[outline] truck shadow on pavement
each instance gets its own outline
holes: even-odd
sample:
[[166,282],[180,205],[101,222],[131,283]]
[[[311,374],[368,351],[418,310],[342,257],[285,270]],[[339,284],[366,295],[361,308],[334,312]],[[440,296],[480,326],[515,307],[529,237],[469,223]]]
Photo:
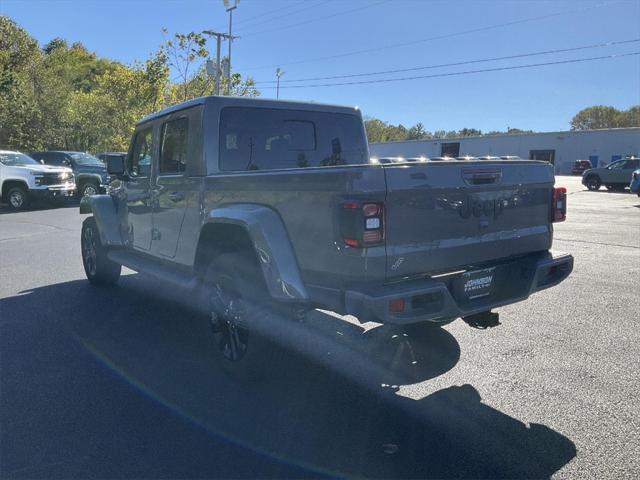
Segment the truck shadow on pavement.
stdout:
[[0,202],[0,215],[24,213],[25,212],[40,211],[53,210],[65,208],[79,208],[79,201],[75,199],[71,199],[65,202],[53,203],[39,203],[35,202],[31,204],[25,208],[20,210],[15,210],[10,208],[8,204]]
[[116,287],[96,288],[81,280],[37,288],[0,301],[1,402],[2,450],[0,457],[1,478],[37,477],[91,478],[262,477],[356,476],[386,478],[548,478],[576,456],[574,442],[542,424],[525,424],[483,403],[479,392],[472,385],[450,386],[416,401],[397,395],[397,385],[428,381],[455,367],[460,355],[459,343],[444,328],[428,329],[418,334],[387,326],[368,329],[316,311],[309,327],[322,323],[322,348],[274,348],[267,362],[270,378],[263,383],[241,383],[229,379],[210,363],[209,347],[202,334],[202,316],[197,310],[184,308],[189,293],[170,290],[142,274],[123,276]]

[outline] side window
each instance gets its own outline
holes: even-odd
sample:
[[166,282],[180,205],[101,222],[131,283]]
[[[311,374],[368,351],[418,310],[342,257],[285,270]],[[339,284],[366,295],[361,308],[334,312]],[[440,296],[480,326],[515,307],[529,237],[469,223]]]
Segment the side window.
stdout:
[[54,154],[50,153],[41,153],[38,159],[45,163],[43,164],[50,165],[56,165]]
[[148,126],[148,128],[138,131],[135,137],[135,141],[129,165],[128,166],[128,172],[131,177],[144,177],[149,176],[151,167],[152,151],[152,128]]
[[365,137],[361,119],[357,115],[329,112],[243,107],[226,107],[221,111],[219,148],[220,170],[225,171],[264,170],[367,164]]
[[54,153],[52,160],[51,159],[51,164],[61,166],[68,166],[72,165],[70,160],[65,154],[61,153],[56,153],[55,155]]
[[33,152],[29,154],[32,158],[41,163],[47,163],[46,156],[44,153],[40,152]]
[[608,167],[610,170],[614,170],[623,169],[625,168],[626,161],[619,161],[612,164]]
[[159,174],[175,174],[184,172],[186,168],[188,144],[188,118],[180,118],[175,120],[169,121],[163,124],[162,128],[160,146],[161,144]]

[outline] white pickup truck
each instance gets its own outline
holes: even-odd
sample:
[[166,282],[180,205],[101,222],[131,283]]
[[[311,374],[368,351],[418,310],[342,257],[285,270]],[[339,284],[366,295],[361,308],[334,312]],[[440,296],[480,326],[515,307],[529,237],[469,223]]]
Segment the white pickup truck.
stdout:
[[73,197],[76,187],[72,170],[67,167],[57,167],[42,165],[27,155],[14,151],[0,150],[0,194],[3,202],[7,203],[12,210],[19,210],[24,208],[32,201],[40,200],[45,201],[61,200],[66,198]]

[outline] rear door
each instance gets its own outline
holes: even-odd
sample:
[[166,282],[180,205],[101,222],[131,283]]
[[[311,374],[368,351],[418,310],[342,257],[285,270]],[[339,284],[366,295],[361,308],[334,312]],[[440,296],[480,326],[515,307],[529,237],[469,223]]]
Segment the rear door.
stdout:
[[603,179],[604,183],[611,184],[615,184],[628,183],[629,180],[634,169],[632,168],[634,160],[620,160],[613,163],[607,167],[607,171]]
[[186,210],[190,200],[194,205],[195,195],[199,185],[198,181],[190,177],[192,163],[197,162],[199,138],[200,108],[193,108],[177,112],[162,119],[159,128],[159,144],[158,167],[152,181],[153,185],[152,194],[154,200],[152,252],[158,255],[171,258],[175,257],[179,238]]
[[621,177],[619,183],[627,185],[630,183],[632,174],[636,169],[640,168],[640,160],[636,159],[629,159],[625,161],[625,165],[621,171]]
[[550,248],[552,229],[549,219],[551,192],[554,182],[553,167],[547,163],[520,160],[514,161],[461,163],[451,162],[426,163],[418,165],[384,165],[387,184],[386,215],[387,279],[450,271],[486,262]]

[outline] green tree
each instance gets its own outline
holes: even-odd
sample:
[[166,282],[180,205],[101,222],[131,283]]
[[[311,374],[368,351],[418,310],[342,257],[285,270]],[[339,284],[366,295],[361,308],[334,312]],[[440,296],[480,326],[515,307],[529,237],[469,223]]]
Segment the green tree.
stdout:
[[600,105],[586,108],[578,112],[571,121],[571,130],[586,130],[608,128],[613,128],[619,126],[620,111],[613,107]]
[[425,130],[423,125],[421,122],[419,122],[407,131],[406,140],[418,140],[430,138],[433,136],[429,132]]
[[482,131],[478,129],[472,128],[464,128],[458,132],[459,136],[463,137],[472,136],[482,136]]
[[365,117],[365,127],[367,131],[367,135],[369,142],[381,142],[403,140],[407,139],[408,131],[403,125],[391,125],[381,120],[370,117]]
[[31,146],[39,146],[38,126],[41,115],[37,107],[34,88],[34,80],[37,76],[38,66],[41,60],[41,53],[35,40],[29,36],[27,32],[6,16],[0,16],[0,148],[20,148],[24,145]]
[[[191,32],[186,34],[177,33],[171,38],[166,40],[162,48],[166,53],[170,69],[176,73],[175,82],[171,87],[170,97],[172,102],[179,102],[213,93],[214,87],[213,81],[206,71],[205,63],[209,56],[209,51],[206,45],[210,37],[203,33]],[[260,92],[258,91],[252,78],[243,79],[240,73],[232,72],[230,95],[235,96],[248,96],[252,97],[259,96]],[[221,92],[228,92],[227,85],[228,81],[225,75],[221,75]],[[168,33],[165,28],[162,33]]]
[[624,128],[633,127],[640,127],[640,104],[632,107],[627,110],[620,112],[617,123],[619,127],[626,127]]

